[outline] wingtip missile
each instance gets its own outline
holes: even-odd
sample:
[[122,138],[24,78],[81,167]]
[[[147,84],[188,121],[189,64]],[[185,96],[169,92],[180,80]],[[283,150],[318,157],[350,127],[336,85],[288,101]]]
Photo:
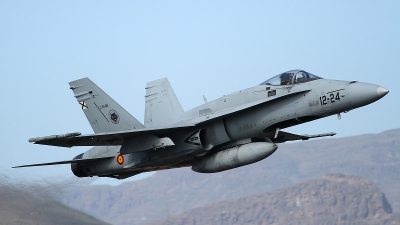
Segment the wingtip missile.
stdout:
[[28,141],[31,143],[34,143],[39,141],[55,139],[60,138],[64,138],[80,136],[82,134],[79,132],[72,132],[74,133],[70,133],[58,135],[43,136],[45,137],[30,138]]

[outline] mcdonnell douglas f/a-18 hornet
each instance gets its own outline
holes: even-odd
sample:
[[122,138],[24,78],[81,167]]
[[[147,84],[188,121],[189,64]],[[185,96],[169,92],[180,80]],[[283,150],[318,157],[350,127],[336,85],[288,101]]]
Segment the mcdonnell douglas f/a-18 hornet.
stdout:
[[340,114],[371,103],[386,95],[388,90],[377,85],[353,81],[327,80],[302,70],[293,70],[275,76],[256,86],[233,93],[209,102],[204,98],[205,103],[188,111],[184,112],[168,80],[164,78],[147,83],[146,88],[144,125],[135,118],[89,79],[85,78],[70,82],[70,88],[93,129],[95,134],[83,135],[79,132],[28,139],[31,143],[63,147],[84,146],[94,146],[86,152],[78,155],[73,160],[18,166],[23,167],[64,164],[71,164],[71,170],[78,177],[90,177],[94,176],[124,179],[144,172],[183,167],[190,167],[194,171],[202,173],[213,173],[227,170],[257,162],[273,154],[277,148],[276,143],[335,135],[335,133],[328,133],[313,135],[298,135],[282,131],[282,129],[336,114],[340,120]]

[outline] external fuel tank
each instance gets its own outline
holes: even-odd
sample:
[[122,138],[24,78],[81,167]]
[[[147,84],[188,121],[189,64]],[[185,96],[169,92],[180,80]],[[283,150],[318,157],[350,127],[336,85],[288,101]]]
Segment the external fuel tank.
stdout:
[[219,172],[227,170],[246,165],[257,162],[264,159],[274,153],[277,148],[277,144],[266,142],[253,142],[246,144],[237,146],[220,151],[210,155],[204,158],[193,164],[192,169],[193,171],[203,173],[212,173]]

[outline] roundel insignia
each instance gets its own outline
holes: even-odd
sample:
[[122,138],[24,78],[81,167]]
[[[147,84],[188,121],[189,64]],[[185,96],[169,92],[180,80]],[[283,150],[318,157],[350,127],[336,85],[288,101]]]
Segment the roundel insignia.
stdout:
[[123,155],[119,154],[117,157],[117,161],[119,165],[122,165],[124,163],[124,159]]

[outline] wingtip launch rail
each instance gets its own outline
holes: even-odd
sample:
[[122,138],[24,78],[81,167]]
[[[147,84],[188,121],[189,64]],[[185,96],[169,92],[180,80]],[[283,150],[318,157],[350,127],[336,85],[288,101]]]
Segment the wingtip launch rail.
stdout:
[[75,132],[71,133],[57,135],[53,135],[41,137],[31,138],[28,141],[31,143],[39,142],[40,141],[51,140],[61,138],[68,138],[80,136],[82,134],[79,132]]

